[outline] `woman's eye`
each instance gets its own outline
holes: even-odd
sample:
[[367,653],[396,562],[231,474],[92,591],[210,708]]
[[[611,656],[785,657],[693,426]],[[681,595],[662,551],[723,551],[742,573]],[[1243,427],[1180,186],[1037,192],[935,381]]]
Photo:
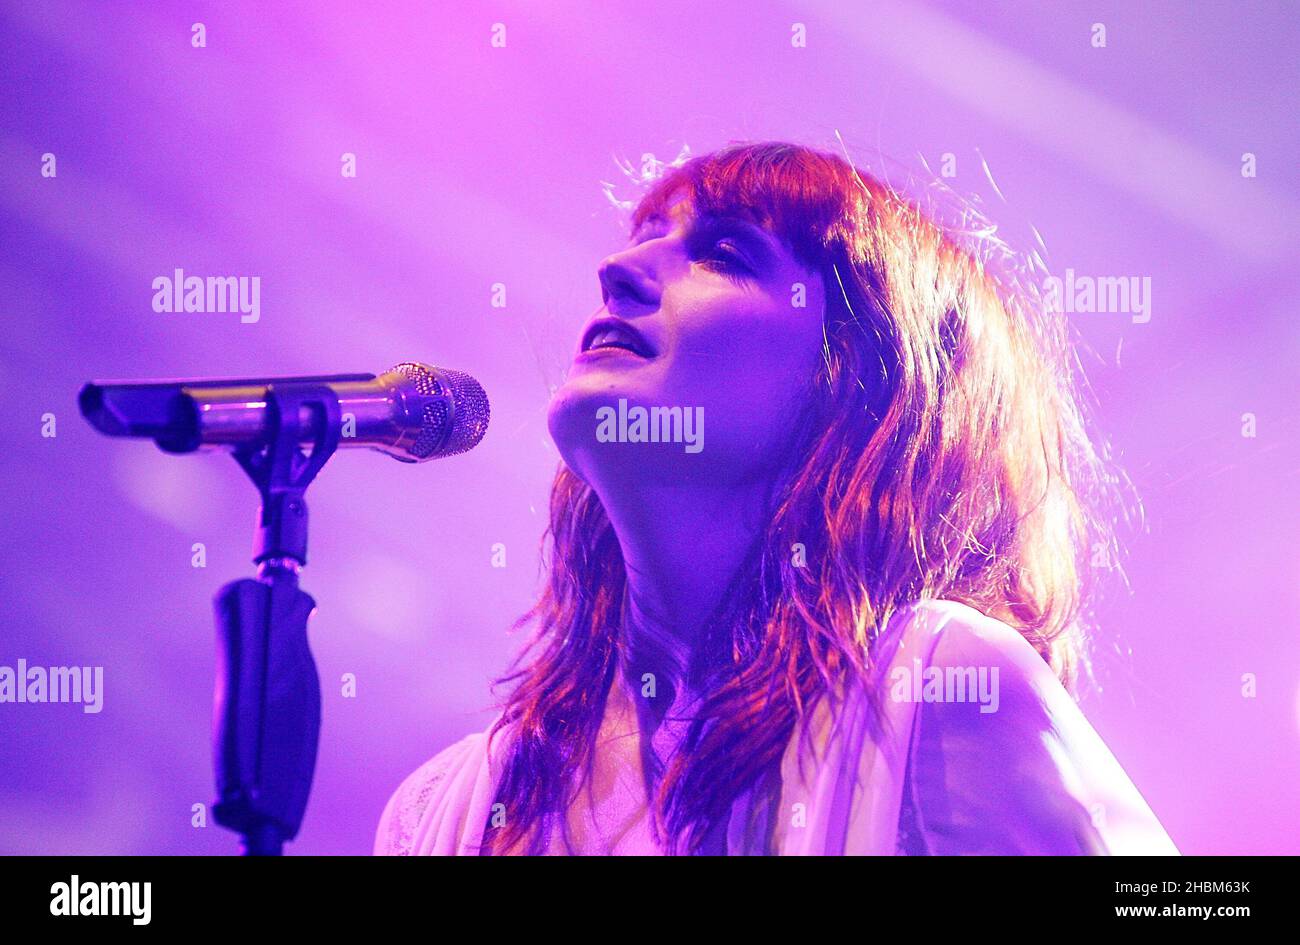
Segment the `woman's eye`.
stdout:
[[732,268],[746,272],[752,271],[745,258],[732,239],[722,238],[714,241],[711,249],[707,255],[707,261],[719,263],[728,268]]

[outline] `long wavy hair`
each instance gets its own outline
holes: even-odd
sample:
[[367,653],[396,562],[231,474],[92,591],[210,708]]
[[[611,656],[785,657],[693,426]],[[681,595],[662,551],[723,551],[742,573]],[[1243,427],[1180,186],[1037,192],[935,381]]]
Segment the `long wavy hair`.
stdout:
[[[918,205],[837,155],[782,142],[738,144],[667,167],[634,208],[633,227],[683,195],[695,213],[739,215],[776,233],[826,285],[823,357],[770,499],[766,529],[733,580],[706,636],[712,657],[703,697],[680,746],[648,783],[653,829],[671,853],[697,853],[736,799],[777,767],[794,730],[819,700],[854,680],[868,684],[878,635],[895,610],[915,600],[957,600],[1013,626],[1031,643],[1068,687],[1084,655],[1089,563],[1116,562],[1116,474],[1089,434],[1079,372],[1064,320],[1048,313],[1034,284],[986,232],[971,243],[972,227],[944,227]],[[567,840],[566,811],[591,773],[593,749],[625,644],[621,627],[627,578],[619,543],[598,495],[562,465],[551,495],[547,586],[521,622],[536,631],[501,684],[514,683],[492,737],[508,729],[512,739],[496,798],[507,813],[506,824],[486,831],[485,852],[545,852],[557,824]]]

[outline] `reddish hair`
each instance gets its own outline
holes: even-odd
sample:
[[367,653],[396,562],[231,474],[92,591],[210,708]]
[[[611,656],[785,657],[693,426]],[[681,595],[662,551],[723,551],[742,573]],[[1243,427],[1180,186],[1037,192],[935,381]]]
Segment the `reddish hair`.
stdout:
[[[805,267],[820,273],[826,286],[825,349],[757,547],[735,576],[706,636],[714,660],[702,703],[681,745],[649,787],[654,828],[672,852],[694,852],[725,819],[736,796],[776,769],[794,729],[816,702],[854,680],[866,682],[877,634],[897,609],[918,598],[960,600],[1017,628],[1069,686],[1082,653],[1086,559],[1101,545],[1113,561],[1113,476],[1087,434],[1064,320],[1046,314],[1038,293],[1015,278],[1003,278],[978,249],[968,248],[914,204],[836,155],[786,143],[737,144],[668,169],[644,196],[632,216],[633,227],[683,195],[696,213],[741,215],[779,235]],[[507,810],[507,824],[486,834],[488,851],[543,852],[591,769],[592,751],[624,644],[620,623],[626,583],[620,545],[598,496],[569,469],[560,467],[550,499],[549,584],[521,623],[535,623],[536,634],[502,683],[516,682],[493,734],[509,728],[512,743],[496,798]],[[795,566],[789,552],[796,541],[805,548],[806,567]]]

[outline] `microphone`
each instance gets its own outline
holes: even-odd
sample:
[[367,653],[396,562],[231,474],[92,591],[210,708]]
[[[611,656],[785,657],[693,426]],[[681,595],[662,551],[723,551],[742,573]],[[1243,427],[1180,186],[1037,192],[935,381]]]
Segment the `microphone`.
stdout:
[[[268,410],[268,389],[279,386],[308,385],[329,387],[338,398],[342,425],[338,447],[368,447],[405,462],[418,462],[464,453],[478,444],[486,432],[491,411],[483,386],[463,372],[405,361],[378,376],[366,374],[245,379],[211,379],[92,381],[84,386],[77,397],[82,414],[98,431],[111,436],[152,438],[162,450],[178,454],[213,448],[231,449],[268,442],[272,435],[272,411]],[[324,418],[305,405],[299,415],[303,446],[315,442]]]

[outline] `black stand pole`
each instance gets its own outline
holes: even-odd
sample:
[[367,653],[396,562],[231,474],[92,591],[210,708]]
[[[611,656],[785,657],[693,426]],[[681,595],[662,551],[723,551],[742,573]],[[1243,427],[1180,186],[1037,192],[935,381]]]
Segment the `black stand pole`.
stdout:
[[[244,855],[280,855],[283,843],[296,837],[304,814],[314,772],[320,730],[321,700],[318,673],[308,645],[307,622],[316,602],[298,587],[298,571],[306,562],[308,512],[303,496],[307,487],[338,446],[341,416],[336,394],[327,386],[293,384],[270,386],[267,396],[273,431],[266,446],[236,450],[236,458],[257,487],[262,498],[252,560],[258,565],[258,578],[236,580],[224,586],[214,598],[218,651],[214,714],[214,758],[218,799],[212,811],[217,822],[242,834]],[[300,449],[302,413],[317,412],[319,434],[307,455]]]

